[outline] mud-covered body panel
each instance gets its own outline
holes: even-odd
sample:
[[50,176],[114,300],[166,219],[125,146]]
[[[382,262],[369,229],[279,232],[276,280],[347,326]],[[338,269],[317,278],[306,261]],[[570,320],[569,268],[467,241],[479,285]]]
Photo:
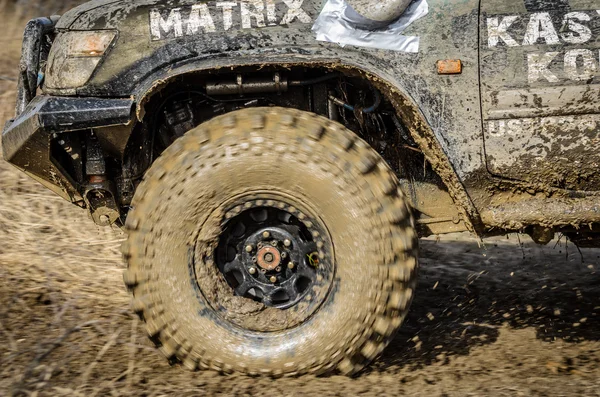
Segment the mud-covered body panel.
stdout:
[[[322,6],[322,1],[286,1],[301,4],[302,13],[311,17],[311,23],[297,17],[286,23],[289,7],[280,1],[276,2],[277,10],[271,27],[265,8],[264,27],[258,29],[256,19],[251,17],[251,28],[244,28],[239,6],[234,8],[231,27],[226,31],[222,18],[222,9],[213,6],[214,2],[208,2],[216,32],[188,34],[189,7],[196,1],[173,2],[155,0],[130,2],[112,2],[83,14],[70,23],[71,29],[82,30],[119,29],[119,39],[87,86],[78,90],[78,95],[115,96],[141,95],[146,88],[177,72],[229,67],[235,65],[279,63],[324,63],[346,65],[371,73],[392,85],[413,101],[425,116],[427,122],[435,131],[448,152],[467,154],[469,156],[449,156],[457,160],[456,169],[462,175],[481,167],[480,120],[478,108],[479,96],[477,80],[477,0],[452,4],[442,1],[430,1],[430,14],[410,27],[410,34],[420,36],[422,50],[417,54],[374,50],[317,42],[310,29]],[[174,7],[181,9],[182,37],[174,37],[174,27],[159,40],[153,40],[150,13],[157,9],[165,20]],[[464,65],[463,74],[456,76],[439,76],[434,65],[438,59],[461,59]],[[479,142],[468,148],[474,141]]]
[[491,0],[486,0],[482,2],[481,45],[481,83],[485,141],[488,169],[492,174],[507,178],[572,190],[597,191],[600,181],[597,171],[600,161],[600,110],[598,106],[600,91],[598,76],[600,41],[600,4],[592,1],[554,1],[506,2],[504,7]]
[[[456,4],[443,1],[430,1],[430,14],[410,26],[407,34],[420,36],[421,48],[418,54],[375,50],[317,42],[311,28],[322,6],[322,1],[277,1],[274,16],[270,19],[267,7],[262,21],[250,17],[250,29],[241,13],[243,1],[233,8],[230,25],[223,18],[223,8],[216,7],[215,2],[182,1],[174,3],[167,1],[109,2],[96,8],[88,6],[88,12],[73,11],[59,26],[80,30],[119,29],[119,39],[87,85],[77,90],[78,95],[109,96],[135,96],[138,101],[153,87],[178,74],[202,70],[223,69],[241,65],[293,64],[320,65],[352,69],[372,75],[390,90],[398,92],[418,120],[419,135],[430,135],[430,143],[438,146],[433,163],[446,162],[447,174],[456,172],[454,179],[455,190],[461,190],[459,179],[484,166],[479,101],[477,59],[478,2],[474,0]],[[215,32],[204,32],[200,29],[189,35],[191,4],[208,4]],[[160,40],[153,34],[151,13],[159,12],[163,22],[169,20],[173,8],[179,9],[181,23],[161,32]],[[462,75],[442,76],[437,74],[436,63],[440,59],[461,59],[464,66]],[[290,15],[290,5],[300,8]],[[468,197],[463,193],[462,200],[468,202]]]

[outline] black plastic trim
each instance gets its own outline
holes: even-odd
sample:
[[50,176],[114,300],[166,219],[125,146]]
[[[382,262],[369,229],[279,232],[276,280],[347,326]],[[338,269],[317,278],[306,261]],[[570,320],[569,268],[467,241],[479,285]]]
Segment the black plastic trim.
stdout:
[[50,145],[53,135],[71,131],[86,130],[117,125],[126,125],[132,122],[133,116],[134,100],[130,98],[122,99],[110,99],[87,97],[67,97],[39,96],[33,99],[17,119],[8,123],[2,134],[2,148],[4,159],[26,172],[60,195],[72,201],[76,200],[80,193],[68,176],[63,173],[62,169],[52,162],[50,154]]

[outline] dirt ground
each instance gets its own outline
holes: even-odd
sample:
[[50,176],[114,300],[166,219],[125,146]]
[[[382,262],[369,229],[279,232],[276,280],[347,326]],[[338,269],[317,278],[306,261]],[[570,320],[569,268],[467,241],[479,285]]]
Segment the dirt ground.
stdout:
[[[97,228],[84,212],[62,201],[0,161],[0,338],[0,396],[188,396],[211,395],[236,396],[253,395],[276,396],[322,395],[326,396],[385,395],[448,396],[600,396],[600,250],[579,250],[563,238],[541,248],[525,236],[512,235],[480,242],[467,233],[422,241],[421,282],[410,314],[401,332],[374,365],[353,379],[339,376],[283,379],[246,378],[207,372],[191,373],[176,366],[170,367],[146,338],[142,325],[129,310],[129,297],[121,281],[123,266],[118,249],[123,236],[119,230]],[[8,24],[0,43],[0,123],[10,115],[14,95],[20,24]],[[23,18],[5,13],[0,23]]]

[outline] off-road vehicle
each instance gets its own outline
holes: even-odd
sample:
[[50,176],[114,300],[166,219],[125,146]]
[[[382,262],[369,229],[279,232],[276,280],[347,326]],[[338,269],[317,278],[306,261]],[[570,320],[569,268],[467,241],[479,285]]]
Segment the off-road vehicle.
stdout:
[[596,0],[381,0],[377,2],[330,0],[242,0],[235,1],[171,0],[94,0],[57,17],[35,19],[27,25],[20,68],[16,116],[3,130],[3,158],[65,199],[89,211],[97,225],[122,225],[129,235],[122,252],[129,266],[123,279],[133,294],[133,309],[144,318],[150,337],[168,358],[187,367],[275,376],[336,371],[351,374],[361,369],[384,349],[403,321],[416,288],[418,237],[468,230],[481,237],[516,231],[529,234],[537,243],[548,243],[559,232],[581,246],[600,245],[600,211],[599,62],[600,2]]

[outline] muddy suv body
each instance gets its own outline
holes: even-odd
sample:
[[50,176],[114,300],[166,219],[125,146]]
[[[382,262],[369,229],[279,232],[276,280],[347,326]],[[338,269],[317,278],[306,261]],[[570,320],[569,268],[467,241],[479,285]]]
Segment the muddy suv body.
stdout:
[[[140,227],[153,211],[167,211],[169,193],[204,173],[204,166],[161,189],[165,204],[148,196],[161,182],[190,151],[202,153],[204,142],[220,142],[228,148],[222,155],[225,162],[236,157],[238,148],[258,151],[245,161],[250,175],[232,165],[240,179],[206,171],[205,178],[212,178],[205,191],[235,190],[233,186],[277,180],[285,168],[280,161],[263,170],[272,157],[303,154],[302,164],[343,164],[329,174],[366,175],[381,172],[373,181],[356,176],[355,196],[388,198],[373,206],[378,224],[393,224],[389,241],[378,231],[373,241],[359,241],[372,249],[373,262],[402,263],[380,278],[385,311],[374,303],[360,321],[368,324],[342,354],[339,348],[326,351],[329,358],[290,364],[288,369],[265,363],[265,373],[301,373],[335,368],[352,373],[378,354],[398,327],[411,300],[416,264],[411,234],[413,229],[421,236],[470,230],[481,237],[515,231],[529,233],[538,243],[547,243],[560,231],[581,246],[599,246],[600,196],[600,153],[598,97],[600,3],[596,1],[493,0],[382,2],[383,10],[360,1],[349,2],[366,25],[345,19],[344,26],[363,32],[351,46],[319,40],[316,22],[324,8],[321,0],[245,0],[226,2],[147,0],[95,0],[74,9],[62,16],[31,21],[25,35],[16,115],[3,132],[4,158],[72,203],[88,209],[98,225],[125,224],[131,235],[124,252],[130,266],[125,282],[136,292],[135,308],[147,318],[150,334],[160,340],[164,352],[194,368],[232,366],[231,351],[207,353],[187,339],[177,339],[160,300],[151,297],[153,275],[138,249],[161,246],[158,239],[146,239],[140,229],[153,229],[157,221]],[[287,276],[269,273],[289,262],[279,256],[296,240],[290,228],[271,226],[258,234],[281,239],[244,245],[249,261],[243,270],[266,275],[262,282],[280,283]],[[314,227],[297,232],[323,235],[330,225],[319,223],[320,205],[308,205],[303,213],[291,205],[280,215]],[[232,368],[242,372],[255,372],[259,361],[277,363],[277,353],[259,353],[255,340],[244,348],[252,350],[248,365]],[[262,208],[276,202],[259,194],[224,215],[227,220],[242,216],[244,208]],[[400,35],[388,29],[416,3],[428,11],[404,26]],[[327,239],[311,241],[324,264],[329,255],[319,248],[340,245],[334,232]],[[306,292],[296,300],[261,303],[287,310],[306,298]],[[293,330],[315,321],[313,314],[301,320],[284,319]],[[344,273],[332,259],[331,272],[317,275],[323,280]],[[310,189],[326,191],[324,178],[309,182]],[[266,330],[231,320],[228,324],[257,332]],[[292,144],[310,138],[321,149]],[[308,253],[308,267],[318,267],[319,257]],[[219,165],[199,156],[189,164]],[[216,256],[200,254],[206,263],[218,262]],[[292,135],[270,135],[296,126]],[[388,34],[396,34],[389,43],[377,42]],[[315,113],[315,126],[302,124]],[[267,136],[278,144],[262,146]],[[302,191],[302,178],[291,181]],[[366,215],[357,209],[352,220]]]

